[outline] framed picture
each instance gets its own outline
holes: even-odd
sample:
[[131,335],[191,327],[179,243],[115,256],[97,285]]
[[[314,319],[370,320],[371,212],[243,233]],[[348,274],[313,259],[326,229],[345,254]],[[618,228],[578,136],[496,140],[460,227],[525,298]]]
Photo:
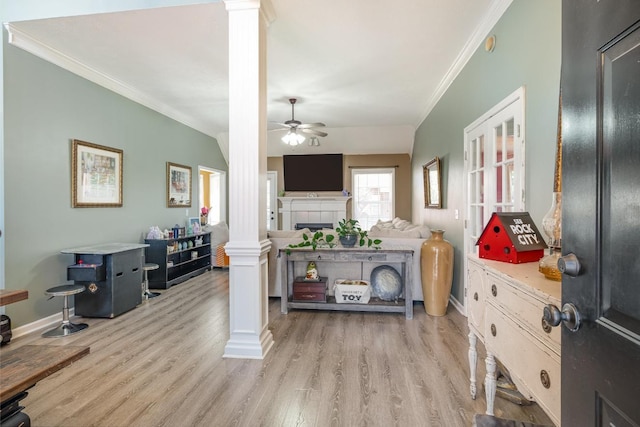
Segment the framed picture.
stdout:
[[108,147],[73,139],[72,144],[72,207],[76,208],[85,207],[123,207],[123,189],[122,185],[123,171],[123,150]]
[[440,162],[439,156],[434,158],[423,166],[424,191],[425,201],[425,208],[442,208],[441,197],[441,185]]
[[191,167],[168,162],[167,163],[167,207],[191,207]]
[[193,230],[197,228],[198,230],[200,227],[200,218],[198,217],[190,217],[188,218],[187,227],[191,226],[192,231]]

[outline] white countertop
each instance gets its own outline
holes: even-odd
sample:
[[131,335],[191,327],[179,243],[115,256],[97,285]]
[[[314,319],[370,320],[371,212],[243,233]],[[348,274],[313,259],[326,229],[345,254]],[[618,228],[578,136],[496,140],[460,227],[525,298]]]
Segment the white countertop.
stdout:
[[149,246],[148,244],[130,243],[108,243],[102,244],[61,250],[61,253],[68,254],[90,254],[103,255],[124,252],[132,250],[141,249]]

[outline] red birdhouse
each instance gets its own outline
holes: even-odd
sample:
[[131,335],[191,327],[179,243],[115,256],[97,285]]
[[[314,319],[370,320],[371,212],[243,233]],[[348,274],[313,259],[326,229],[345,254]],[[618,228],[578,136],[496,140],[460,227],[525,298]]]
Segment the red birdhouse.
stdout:
[[479,257],[494,260],[512,263],[538,262],[544,255],[544,250],[547,246],[540,233],[527,212],[494,212],[476,243],[479,247]]

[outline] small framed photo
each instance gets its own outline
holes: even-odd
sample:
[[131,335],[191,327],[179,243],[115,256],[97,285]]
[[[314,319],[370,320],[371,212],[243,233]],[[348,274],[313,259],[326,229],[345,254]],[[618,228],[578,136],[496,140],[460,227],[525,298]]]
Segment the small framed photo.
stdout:
[[169,162],[167,162],[167,207],[191,207],[191,167]]
[[76,208],[87,207],[123,207],[123,150],[73,139],[72,144],[72,207]]
[[200,218],[198,217],[190,217],[189,216],[187,225],[188,227],[190,226],[192,230],[201,228],[200,227]]
[[439,209],[442,207],[441,194],[441,185],[440,162],[439,156],[434,158],[423,166],[424,189],[425,203],[425,208],[435,208]]

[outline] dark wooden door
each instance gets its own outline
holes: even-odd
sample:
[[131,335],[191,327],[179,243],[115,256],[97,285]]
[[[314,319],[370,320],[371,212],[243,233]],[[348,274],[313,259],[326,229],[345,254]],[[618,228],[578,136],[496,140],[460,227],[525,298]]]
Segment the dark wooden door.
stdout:
[[[562,80],[563,160],[563,255],[576,254],[580,267],[573,278],[567,270],[562,279],[563,307],[573,303],[583,320],[575,333],[563,326],[562,339],[562,426],[596,426],[619,427],[640,426],[640,0],[563,0]],[[566,258],[565,266],[569,271],[574,264]]]

